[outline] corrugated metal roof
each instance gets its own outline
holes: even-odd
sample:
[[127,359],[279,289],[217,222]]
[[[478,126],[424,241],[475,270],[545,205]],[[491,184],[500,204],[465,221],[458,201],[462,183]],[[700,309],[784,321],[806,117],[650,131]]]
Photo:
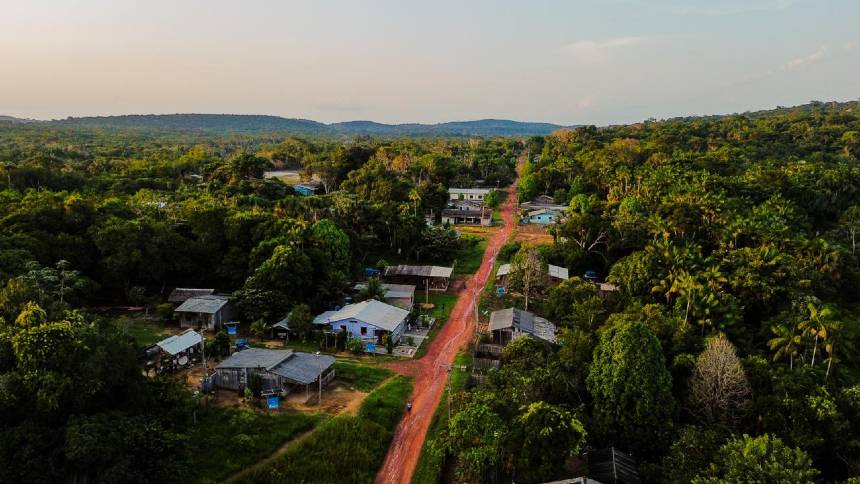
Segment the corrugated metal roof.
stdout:
[[569,279],[569,274],[568,269],[563,267],[552,265],[548,265],[548,270],[549,276],[553,278],[565,280]]
[[492,189],[480,188],[449,188],[449,194],[461,194],[459,193],[468,194],[483,194],[485,195],[493,191]]
[[[379,286],[385,291],[384,298],[413,298],[417,286],[406,284],[388,284],[384,283]],[[367,287],[367,283],[357,283],[354,287],[354,289],[359,291],[363,290]]]
[[215,368],[230,369],[259,368],[271,369],[294,354],[292,350],[274,350],[259,348],[249,348],[235,353],[221,363]]
[[358,320],[388,331],[393,331],[405,320],[409,313],[409,311],[372,299],[349,305],[328,317],[328,321],[335,322],[350,319]]
[[385,268],[384,276],[407,276],[430,277],[450,277],[453,271],[452,267],[431,266],[402,265],[390,266]]
[[508,308],[491,313],[489,327],[490,331],[510,328],[514,328],[548,342],[553,343],[557,342],[555,325],[544,318],[537,316],[530,312],[515,308]]
[[198,313],[207,314],[215,314],[225,305],[229,302],[228,296],[210,295],[209,296],[193,297],[182,303],[175,311],[178,312]]
[[174,288],[168,297],[168,302],[177,303],[181,303],[190,298],[211,295],[215,293],[215,289],[187,288]]
[[511,265],[510,263],[506,263],[499,266],[499,267],[496,274],[497,277],[504,276],[509,274],[511,270]]
[[338,312],[336,311],[330,310],[322,313],[314,318],[313,323],[315,325],[324,325],[328,324],[331,316]]
[[317,380],[318,376],[334,364],[335,358],[329,355],[320,354],[319,356],[309,353],[295,352],[290,358],[282,362],[269,371],[275,374],[281,376],[298,384],[310,384]]
[[558,215],[558,211],[549,209],[547,208],[542,208],[534,210],[533,210],[528,213],[528,216],[531,217],[537,216],[543,214],[547,214]]
[[180,334],[169,337],[157,343],[160,348],[171,355],[175,355],[201,343],[202,339],[201,335],[192,329],[189,329]]
[[315,382],[320,373],[320,368],[323,372],[334,364],[335,358],[329,355],[317,355],[289,350],[277,350],[258,348],[249,348],[235,353],[216,367],[216,369],[246,369],[263,368],[267,371],[287,379],[297,384],[307,384]]

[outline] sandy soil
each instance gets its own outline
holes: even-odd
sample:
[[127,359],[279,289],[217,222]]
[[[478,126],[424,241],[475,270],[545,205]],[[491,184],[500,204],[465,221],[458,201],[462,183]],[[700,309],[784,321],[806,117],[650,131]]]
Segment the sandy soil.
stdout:
[[[504,226],[495,228],[488,242],[480,268],[466,283],[465,287],[459,291],[459,298],[451,313],[449,320],[432,342],[425,356],[418,360],[395,362],[384,365],[399,373],[413,376],[415,380],[413,393],[410,397],[413,407],[411,412],[405,414],[397,428],[385,461],[376,478],[378,484],[400,483],[406,484],[411,481],[433,415],[439,403],[447,377],[447,365],[452,364],[456,355],[475,335],[474,309],[478,295],[491,274],[495,258],[499,249],[514,232],[517,202],[515,182],[508,189],[509,195],[501,210]],[[525,160],[521,156],[520,167]]]

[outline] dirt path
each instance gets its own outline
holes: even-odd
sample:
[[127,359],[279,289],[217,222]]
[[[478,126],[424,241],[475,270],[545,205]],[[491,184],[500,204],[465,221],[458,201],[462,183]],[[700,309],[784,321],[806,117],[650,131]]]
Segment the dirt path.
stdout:
[[[259,468],[267,465],[275,461],[290,448],[303,442],[319,429],[319,427],[326,422],[324,421],[317,426],[282,444],[277,450],[267,457],[249,466],[242,469],[224,481],[228,483],[237,481]],[[330,418],[341,415],[348,415],[353,416],[357,415],[362,403],[369,393],[363,393],[362,398],[353,399],[341,410]],[[378,384],[376,388],[382,387],[390,382],[397,376],[393,374]]]
[[[440,401],[447,377],[446,365],[452,364],[456,355],[475,334],[474,310],[478,295],[483,288],[492,271],[496,255],[503,244],[508,240],[516,226],[515,216],[517,208],[516,181],[507,189],[508,196],[500,212],[505,225],[492,235],[488,242],[481,265],[477,272],[467,280],[466,287],[460,291],[457,302],[452,310],[449,320],[432,342],[425,356],[418,360],[395,362],[385,365],[399,373],[415,377],[414,389],[410,399],[413,405],[411,412],[405,414],[397,428],[385,461],[376,478],[376,484],[410,484],[433,415]],[[521,155],[519,162],[520,168],[525,159]]]

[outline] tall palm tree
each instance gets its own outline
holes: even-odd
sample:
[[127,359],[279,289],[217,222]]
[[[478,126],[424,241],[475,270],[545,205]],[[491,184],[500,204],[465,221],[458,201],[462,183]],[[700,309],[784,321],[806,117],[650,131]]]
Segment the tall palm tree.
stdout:
[[814,338],[813,345],[813,350],[811,362],[811,366],[814,366],[818,347],[820,341],[826,344],[829,336],[829,331],[833,326],[833,311],[827,307],[816,307],[811,301],[808,305],[809,317],[799,325],[805,333]]
[[768,345],[772,351],[775,351],[773,359],[776,361],[788,357],[790,361],[790,369],[793,369],[793,361],[800,353],[803,345],[802,334],[796,325],[793,326],[781,324],[771,328],[775,336],[768,341]]

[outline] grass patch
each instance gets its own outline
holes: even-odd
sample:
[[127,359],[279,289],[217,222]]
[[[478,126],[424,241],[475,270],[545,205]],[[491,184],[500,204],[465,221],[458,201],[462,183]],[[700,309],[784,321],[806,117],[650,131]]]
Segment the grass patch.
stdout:
[[163,325],[150,320],[144,319],[122,317],[116,320],[117,325],[124,333],[133,338],[138,348],[145,348],[151,346],[165,338]]
[[[444,458],[444,453],[438,450],[435,445],[442,432],[447,428],[448,420],[447,399],[447,385],[431,422],[412,481],[413,484],[436,484],[439,480],[443,470]],[[456,393],[464,389],[469,377],[469,371],[453,370],[450,376],[452,392]],[[455,364],[470,366],[472,362],[470,353],[459,353],[455,359]]]
[[456,259],[456,264],[453,271],[453,276],[462,275],[469,275],[475,273],[480,266],[487,246],[487,239],[480,237],[465,235],[462,237],[467,240],[466,247],[459,252]]
[[339,360],[334,364],[337,379],[346,382],[357,390],[365,392],[370,391],[376,387],[383,381],[393,374],[387,369],[375,366],[365,365]]
[[224,407],[212,406],[200,413],[198,425],[190,437],[190,442],[197,451],[191,453],[190,468],[195,475],[193,481],[201,483],[211,483],[220,482],[242,469],[271,455],[281,446],[302,433],[312,429],[329,417],[321,414],[285,413],[272,415],[256,413],[246,410]]
[[256,470],[240,481],[248,483],[279,483],[283,482],[326,483],[334,482],[371,483],[384,460],[394,429],[404,410],[406,400],[412,389],[411,381],[404,377],[398,377],[376,390],[367,397],[356,417],[342,415],[329,420],[308,438],[288,450],[272,464]]
[[416,351],[414,358],[417,359],[423,357],[426,353],[431,343],[441,329],[447,322],[453,307],[456,303],[458,296],[453,294],[441,293],[432,293],[430,296],[430,302],[434,304],[434,309],[423,313],[436,318],[436,322],[428,334],[428,338],[424,339],[421,345]]

